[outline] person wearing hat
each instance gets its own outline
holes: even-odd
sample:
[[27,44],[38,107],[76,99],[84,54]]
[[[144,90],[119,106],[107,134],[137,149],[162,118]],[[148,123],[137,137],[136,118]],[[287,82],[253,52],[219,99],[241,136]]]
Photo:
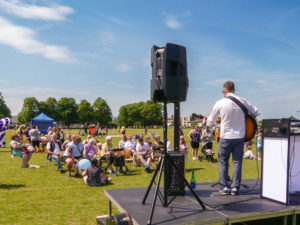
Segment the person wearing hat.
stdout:
[[20,156],[22,159],[22,163],[21,167],[24,168],[28,168],[29,166],[29,164],[28,163],[31,158],[31,154],[28,150],[26,145],[21,142],[21,137],[17,134],[16,134],[12,136],[12,139],[9,145],[11,147],[12,151],[12,155],[15,156]]

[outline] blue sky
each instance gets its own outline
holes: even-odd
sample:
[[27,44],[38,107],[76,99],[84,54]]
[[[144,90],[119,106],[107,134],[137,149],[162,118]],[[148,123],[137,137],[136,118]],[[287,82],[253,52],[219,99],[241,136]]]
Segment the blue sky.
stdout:
[[118,115],[118,111],[121,105],[150,99],[150,80],[151,76],[150,57],[150,50],[153,45],[163,46],[168,42],[186,46],[188,57],[188,67],[190,84],[187,101],[182,104],[182,115],[188,115],[194,112],[206,115],[210,113],[215,101],[222,97],[222,84],[227,80],[233,80],[236,84],[237,94],[246,98],[260,109],[262,113],[261,118],[278,118],[297,115],[296,111],[300,109],[300,62],[300,1],[238,1],[173,1],[113,0],[109,1],[91,0],[54,1],[42,0],[0,0],[0,89],[14,116],[20,111],[25,97],[33,96],[40,100],[53,96],[58,99],[62,97],[74,97],[78,102],[82,99],[88,99],[91,103],[98,97],[102,97],[108,102],[114,115]]

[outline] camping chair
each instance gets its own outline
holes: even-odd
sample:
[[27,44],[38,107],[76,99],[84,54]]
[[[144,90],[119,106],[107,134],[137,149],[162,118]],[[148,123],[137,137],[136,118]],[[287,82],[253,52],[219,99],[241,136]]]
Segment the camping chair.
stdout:
[[[130,172],[127,166],[126,167],[126,163],[124,155],[124,151],[116,151],[117,156],[115,157],[111,157],[110,155],[109,162],[107,164],[106,168],[104,170],[105,174],[109,166],[111,166],[112,170],[112,173],[118,174],[118,172],[122,172],[128,175]],[[122,166],[124,166],[126,170],[124,172],[123,170]],[[113,170],[112,165],[114,165],[115,166],[115,170]],[[107,161],[107,158],[105,158],[105,161]],[[121,171],[118,171],[118,167],[119,169]],[[112,163],[111,161],[112,159]],[[100,159],[101,161],[101,158]]]
[[123,152],[124,152],[125,162],[131,162],[132,161],[133,163],[133,156],[131,154],[131,150],[129,148],[125,148]]

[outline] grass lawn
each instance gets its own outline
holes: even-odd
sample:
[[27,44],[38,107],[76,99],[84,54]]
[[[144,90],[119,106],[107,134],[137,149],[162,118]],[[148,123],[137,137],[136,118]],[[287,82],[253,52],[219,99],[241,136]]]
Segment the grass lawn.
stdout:
[[[135,172],[130,176],[122,175],[114,176],[111,184],[106,185],[99,187],[88,187],[84,185],[82,178],[68,178],[66,173],[60,175],[54,162],[47,166],[46,153],[42,153],[34,154],[29,164],[40,165],[41,169],[20,169],[21,161],[19,157],[10,158],[10,148],[0,148],[0,169],[1,173],[0,180],[0,224],[20,224],[24,225],[53,224],[65,224],[69,225],[78,224],[96,224],[96,216],[108,213],[107,208],[108,201],[103,192],[106,189],[114,189],[136,187],[143,187],[148,185],[153,174],[147,174],[142,167],[133,168],[131,163],[129,163],[129,169]],[[218,168],[217,163],[209,163],[205,161],[200,162],[191,160],[191,151],[190,149],[188,166],[190,169],[194,168],[197,182],[218,181]],[[257,178],[256,160],[244,160],[243,169],[243,179]],[[134,134],[143,133],[144,129],[127,129],[125,134]],[[11,136],[16,131],[9,131],[5,137],[8,144]],[[192,171],[185,173],[187,180],[190,180]],[[120,138],[113,138],[113,142],[117,145]],[[104,137],[96,137],[100,142],[104,143]],[[162,129],[154,131],[162,136]],[[70,130],[72,134],[78,133],[78,130]],[[214,144],[214,150],[217,154],[217,144]],[[186,129],[183,133],[187,134],[190,130]],[[169,130],[169,134],[173,134],[173,130]],[[253,153],[256,149],[253,145]],[[116,208],[113,213],[117,213]],[[168,138],[172,140],[173,136]],[[110,129],[109,133],[113,133]],[[63,165],[64,170],[66,165]]]

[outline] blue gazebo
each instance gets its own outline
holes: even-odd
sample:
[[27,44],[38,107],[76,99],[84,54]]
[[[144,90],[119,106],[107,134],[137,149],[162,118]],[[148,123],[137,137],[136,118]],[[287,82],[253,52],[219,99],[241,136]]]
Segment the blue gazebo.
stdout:
[[43,113],[40,114],[32,119],[31,121],[31,125],[34,126],[38,126],[39,131],[44,134],[47,134],[48,132],[48,127],[53,127],[54,121],[54,120]]

